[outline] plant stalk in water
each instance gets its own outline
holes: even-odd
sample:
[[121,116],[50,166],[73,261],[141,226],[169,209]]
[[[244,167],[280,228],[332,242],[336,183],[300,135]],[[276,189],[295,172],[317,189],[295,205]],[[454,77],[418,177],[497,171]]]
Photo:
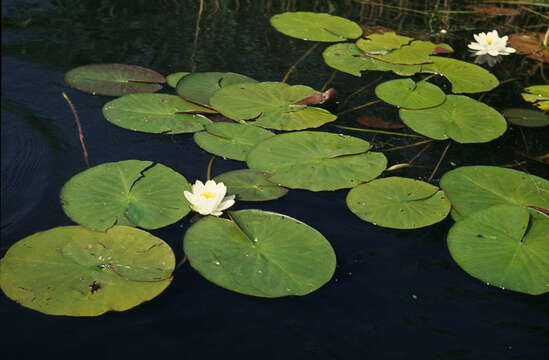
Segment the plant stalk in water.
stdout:
[[75,121],[77,125],[79,136],[80,141],[83,152],[84,160],[88,169],[90,166],[88,157],[88,153],[85,145],[84,138],[84,137],[81,124],[76,110],[74,106],[65,92],[62,92],[62,95],[69,105],[75,119]]

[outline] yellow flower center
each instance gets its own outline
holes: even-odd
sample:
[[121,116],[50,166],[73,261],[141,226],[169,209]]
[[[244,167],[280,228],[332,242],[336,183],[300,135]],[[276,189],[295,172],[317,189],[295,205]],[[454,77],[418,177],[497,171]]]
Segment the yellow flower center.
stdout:
[[199,195],[202,196],[206,198],[206,199],[215,198],[216,196],[216,194],[214,193],[208,192],[204,192]]
[[491,45],[493,41],[491,39],[487,39],[487,44],[490,45]]

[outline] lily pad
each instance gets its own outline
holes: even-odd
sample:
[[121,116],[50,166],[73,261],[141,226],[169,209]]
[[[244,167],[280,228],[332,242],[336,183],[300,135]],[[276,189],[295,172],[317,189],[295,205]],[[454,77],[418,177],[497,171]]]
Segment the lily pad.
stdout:
[[323,58],[326,64],[334,69],[360,77],[363,71],[392,71],[397,74],[403,76],[410,76],[420,71],[421,65],[404,65],[387,63],[373,58],[366,55],[353,43],[343,43],[329,46],[323,53]]
[[330,243],[315,229],[293,218],[280,214],[258,210],[242,210],[229,212],[234,222],[227,219],[210,216],[203,218],[190,227],[184,238],[184,250],[192,267],[201,273],[208,280],[224,288],[244,294],[268,298],[295,295],[306,295],[321,287],[333,276],[336,264],[336,258]]
[[351,189],[346,198],[347,205],[352,212],[363,220],[384,227],[400,229],[415,229],[431,225],[441,221],[448,215],[451,206],[443,191],[431,184],[417,180],[399,177],[389,177],[374,180]]
[[168,85],[173,88],[176,88],[178,82],[184,77],[192,73],[189,72],[179,72],[171,74],[165,77]]
[[529,33],[514,33],[509,36],[509,45],[516,50],[516,54],[527,55],[527,57],[537,61],[545,62],[545,63],[549,62],[549,46],[545,46],[543,42],[544,42],[545,34],[544,32],[533,32]]
[[173,134],[194,132],[203,130],[205,125],[213,123],[209,119],[201,114],[216,113],[214,111],[187,101],[177,96],[165,94],[130,94],[111,101],[105,104],[102,111],[106,119],[113,124],[130,130],[151,133]]
[[269,131],[258,127],[248,125],[233,123],[218,122],[212,124],[206,125],[206,131],[195,133],[194,138],[195,142],[204,150],[217,155],[227,158],[241,161],[245,161],[248,153],[253,146],[265,139],[276,135]]
[[[384,54],[377,54],[369,53],[366,55],[382,61],[396,64],[413,65],[428,63],[433,62],[433,57],[431,56],[436,48],[442,45],[447,48],[449,46],[445,44],[435,44],[428,41],[416,40],[407,45],[405,45],[397,49]],[[360,47],[360,46],[358,41],[356,45]]]
[[106,163],[90,168],[74,176],[63,186],[60,196],[64,211],[73,221],[93,230],[104,231],[114,225],[122,225],[135,226],[147,229],[157,229],[171,224],[181,219],[190,211],[189,204],[183,194],[185,190],[191,191],[191,187],[184,176],[163,165],[147,161],[128,160],[118,162]]
[[257,83],[257,81],[247,76],[230,72],[203,72],[201,73],[193,73],[186,76],[178,82],[176,88],[177,94],[193,102],[208,106],[210,105],[210,97],[218,90],[234,84],[247,83]]
[[549,116],[540,111],[537,111],[528,109],[510,108],[511,109],[506,109],[502,112],[504,116],[509,122],[519,126],[532,127],[541,127],[549,125]]
[[361,139],[345,135],[321,132],[302,131],[274,136],[260,143],[253,148],[248,155],[247,163],[249,168],[266,171],[273,174],[269,180],[283,186],[295,189],[305,189],[313,191],[335,190],[354,187],[364,181],[369,181],[380,175],[387,165],[387,158],[381,153],[367,151],[371,148],[369,143]]
[[217,176],[214,179],[217,183],[222,182],[227,186],[227,194],[232,195],[236,195],[238,201],[265,201],[279,198],[287,194],[288,190],[269,180],[271,174],[261,171],[249,169],[241,169],[224,173]]
[[445,93],[437,86],[426,81],[414,82],[411,78],[399,79],[383,82],[375,88],[376,95],[382,100],[390,104],[407,109],[421,109],[433,107],[440,105],[445,101],[446,97]]
[[421,65],[421,72],[439,74],[446,77],[452,85],[452,93],[474,93],[490,91],[499,85],[498,79],[488,71],[477,65],[455,59],[433,56],[431,56],[431,63]]
[[328,122],[334,121],[337,117],[326,110],[319,108],[296,103],[312,94],[321,93],[307,86],[299,85],[292,86],[279,82],[263,82],[261,83],[246,83],[229,86],[217,91],[210,99],[211,105],[224,115],[236,121],[254,120],[246,123],[264,128],[287,131],[318,127]]
[[75,68],[67,72],[64,79],[67,84],[76,89],[95,95],[120,96],[132,93],[149,93],[158,91],[163,87],[161,84],[166,82],[164,76],[152,70],[138,66],[121,64],[95,64]]
[[286,12],[271,17],[270,21],[273,27],[284,34],[292,37],[305,40],[325,42],[335,42],[344,41],[357,38],[362,35],[362,30],[359,25],[352,21],[344,18],[323,13],[303,12]]
[[447,95],[446,100],[443,104],[437,107],[427,109],[417,110],[400,109],[399,114],[402,121],[416,132],[434,139],[441,140],[450,138],[461,143],[481,143],[488,142],[502,135],[507,130],[507,123],[501,114],[487,105],[462,95]]
[[80,226],[67,226],[52,229],[32,235],[14,244],[8,251],[0,263],[0,285],[6,295],[24,306],[50,315],[85,316],[97,316],[109,311],[125,311],[157,296],[171,283],[175,260],[171,247],[163,241],[142,230],[123,226],[116,226],[105,232],[99,232],[88,230]]
[[[440,182],[440,186],[444,190],[454,209],[454,218],[458,220],[475,213],[480,210],[497,205],[514,205],[522,207],[536,206],[542,208],[549,208],[549,181],[539,177],[515,170],[490,166],[465,166],[450,171],[444,174]],[[535,217],[545,217],[540,214]]]
[[525,101],[533,103],[533,105],[544,111],[549,110],[549,85],[535,85],[537,86],[532,86],[525,88],[525,92],[521,94]]
[[492,285],[511,290],[534,295],[542,294],[549,291],[549,218],[543,219],[532,219],[527,209],[506,205],[500,205],[477,211],[475,215],[458,222],[450,229],[447,239],[448,247],[451,255],[461,268],[472,276]]
[[393,50],[401,48],[403,45],[407,45],[413,38],[398,35],[394,32],[386,32],[382,34],[376,33],[368,35],[366,39],[361,39],[357,40],[356,45],[361,51],[367,54],[376,54],[383,55]]

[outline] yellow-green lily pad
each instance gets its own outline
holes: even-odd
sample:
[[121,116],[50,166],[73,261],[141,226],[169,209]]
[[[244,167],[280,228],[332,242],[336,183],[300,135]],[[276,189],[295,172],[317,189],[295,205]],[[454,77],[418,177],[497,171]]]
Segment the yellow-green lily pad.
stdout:
[[440,105],[445,101],[446,97],[445,93],[437,86],[425,81],[416,82],[409,78],[405,79],[399,79],[387,81],[378,85],[375,89],[375,94],[382,100],[388,103],[402,108],[411,109],[421,109],[434,107]]
[[92,231],[80,226],[60,227],[37,233],[19,241],[10,248],[0,262],[0,285],[3,291],[8,297],[26,307],[51,315],[82,316],[97,316],[109,311],[125,311],[157,296],[171,283],[175,260],[171,247],[163,241],[142,230],[124,226],[115,226],[105,232]]
[[302,12],[285,12],[285,13],[274,15],[270,21],[273,27],[284,34],[296,38],[313,41],[330,42],[335,42],[344,41],[357,38],[362,35],[362,30],[358,24],[348,19],[324,13]]

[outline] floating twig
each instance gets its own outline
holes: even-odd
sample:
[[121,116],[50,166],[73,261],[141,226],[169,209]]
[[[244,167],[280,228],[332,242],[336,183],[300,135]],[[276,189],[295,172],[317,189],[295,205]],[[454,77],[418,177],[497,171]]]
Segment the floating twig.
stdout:
[[424,140],[411,144],[400,146],[393,147],[388,149],[382,149],[379,151],[386,152],[398,150],[414,147],[418,146],[423,144],[432,142],[434,140],[427,139],[429,140]]
[[77,125],[79,136],[80,141],[83,152],[84,160],[88,169],[90,166],[88,157],[88,153],[85,145],[84,138],[84,137],[81,124],[76,110],[74,106],[65,92],[62,92],[62,95],[65,99],[69,105],[75,119],[75,121]]
[[426,150],[432,146],[432,142],[430,142],[411,159],[408,163],[411,166]]
[[188,259],[187,255],[185,254],[183,258],[178,262],[175,268],[175,270],[181,267]]

